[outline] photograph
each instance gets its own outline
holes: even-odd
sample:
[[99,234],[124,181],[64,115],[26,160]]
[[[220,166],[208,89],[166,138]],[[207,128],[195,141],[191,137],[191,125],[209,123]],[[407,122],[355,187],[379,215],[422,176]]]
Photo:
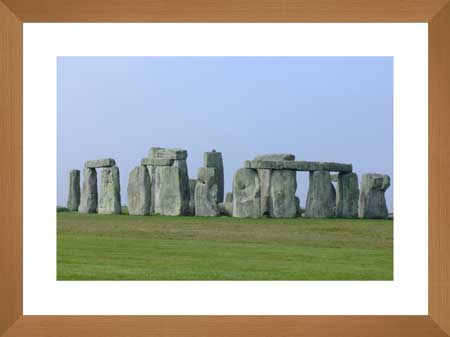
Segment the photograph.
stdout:
[[388,281],[394,281],[394,209],[393,56],[58,56],[57,61],[57,253],[56,276],[59,281]]

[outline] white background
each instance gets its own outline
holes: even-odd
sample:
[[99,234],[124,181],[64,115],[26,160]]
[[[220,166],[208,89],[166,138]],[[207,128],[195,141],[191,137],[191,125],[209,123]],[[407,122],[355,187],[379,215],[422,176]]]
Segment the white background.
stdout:
[[[427,282],[428,188],[427,43],[427,24],[24,24],[24,315],[85,314],[316,314],[387,314],[426,315],[428,311]],[[394,170],[395,182],[394,207],[395,211],[394,232],[394,281],[242,281],[91,281],[56,281],[56,56],[139,56],[239,56],[394,56]]]

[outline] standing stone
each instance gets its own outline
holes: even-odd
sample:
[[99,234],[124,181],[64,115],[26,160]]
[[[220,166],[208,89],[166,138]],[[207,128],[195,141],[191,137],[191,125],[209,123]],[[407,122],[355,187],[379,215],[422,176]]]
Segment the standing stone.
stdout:
[[270,185],[270,216],[276,218],[292,218],[297,216],[297,206],[295,193],[297,188],[296,171],[288,170],[273,170]]
[[385,197],[385,191],[390,187],[390,178],[388,175],[376,174],[362,174],[361,189],[359,200],[359,218],[388,218],[388,213]]
[[[270,169],[258,169],[257,171],[260,182],[261,198],[261,215],[264,216],[270,216],[271,212],[270,208],[271,206],[270,192],[271,182],[272,170]],[[296,171],[291,171],[294,172]]]
[[[155,214],[176,216],[180,215],[187,214],[189,206],[189,190],[187,199],[185,196],[184,190],[181,183],[183,179],[180,168],[172,166],[157,166],[156,168],[154,180],[155,196]],[[187,183],[187,189],[190,187]]]
[[206,168],[204,167],[199,169],[197,183],[195,189],[195,216],[215,216],[219,215],[219,211],[217,202],[218,194],[218,186],[216,176],[216,168]]
[[150,211],[149,209],[150,214],[155,214],[155,202],[156,196],[155,198],[156,187],[155,180],[156,174],[156,170],[157,166],[146,166],[148,171],[150,184]]
[[186,159],[181,160],[174,160],[174,164],[171,166],[178,169],[179,173],[180,195],[181,207],[181,215],[188,215],[189,213],[190,194],[189,179],[188,169]]
[[296,202],[297,213],[296,215],[297,217],[301,217],[304,211],[301,207],[300,202],[300,198],[296,196],[295,198]]
[[195,215],[195,190],[197,182],[197,179],[189,179],[190,201],[189,199],[189,214],[191,215]]
[[215,168],[216,177],[218,188],[218,194],[217,196],[218,202],[223,202],[224,198],[224,173],[222,153],[221,152],[217,152],[214,150],[211,152],[204,152],[204,167],[209,168]]
[[120,180],[119,172],[119,168],[117,166],[102,168],[100,195],[98,209],[98,214],[120,214],[121,212]]
[[187,215],[190,211],[189,207],[190,193],[188,171],[186,160],[187,156],[187,151],[179,148],[166,148],[152,147],[149,151],[149,158],[144,158],[142,162],[148,169],[150,180],[150,191],[151,195],[150,202],[150,214],[175,215]]
[[[272,169],[268,168],[262,168],[257,170],[260,182],[261,196],[261,216],[271,216],[271,206],[272,202],[270,198],[270,191],[271,183]],[[254,158],[255,161],[272,161],[279,162],[278,168],[283,168],[284,166],[282,162],[287,161],[292,161],[296,159],[294,154],[279,153],[277,154],[269,154],[259,155]]]
[[144,166],[135,167],[130,173],[129,176],[127,192],[128,198],[128,211],[130,215],[148,215],[150,212],[150,199],[151,195],[150,190],[150,179],[147,168]]
[[313,217],[317,218],[324,217],[335,217],[336,199],[336,193],[334,187],[331,182],[331,177],[329,171],[311,171],[309,177],[309,188],[307,196],[305,215],[307,217]]
[[233,182],[233,217],[251,217],[255,218],[261,216],[261,206],[260,183],[258,176],[257,171],[253,169],[241,168],[235,174]]
[[226,193],[225,202],[229,202],[232,203],[233,199],[233,194],[232,192],[228,192]]
[[80,213],[95,213],[97,210],[98,199],[97,184],[97,174],[96,169],[92,168],[84,168],[83,173],[83,183],[80,204],[78,209]]
[[71,170],[69,174],[69,192],[68,197],[67,208],[72,211],[77,211],[79,207],[80,203],[80,171],[78,170]]
[[358,217],[358,200],[359,196],[358,179],[357,174],[352,172],[353,173],[340,173],[337,177],[336,204],[336,216],[342,218],[354,218]]

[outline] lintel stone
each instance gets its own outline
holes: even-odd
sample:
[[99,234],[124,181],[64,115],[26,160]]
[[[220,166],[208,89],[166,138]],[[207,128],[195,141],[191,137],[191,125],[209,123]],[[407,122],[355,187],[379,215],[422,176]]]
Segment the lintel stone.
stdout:
[[84,165],[85,168],[100,168],[111,167],[116,165],[115,160],[111,158],[104,158],[106,159],[90,160],[86,161]]

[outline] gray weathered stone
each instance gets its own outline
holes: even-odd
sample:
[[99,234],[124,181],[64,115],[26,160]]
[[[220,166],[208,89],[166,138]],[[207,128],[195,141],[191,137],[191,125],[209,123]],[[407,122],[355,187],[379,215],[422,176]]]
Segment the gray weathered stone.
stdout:
[[390,177],[386,175],[371,173],[362,175],[360,196],[359,197],[359,218],[388,218],[388,213],[385,197],[385,191],[390,187]]
[[189,179],[190,201],[189,199],[189,214],[191,215],[195,215],[195,188],[197,183],[197,179]]
[[270,185],[270,216],[274,218],[289,218],[296,217],[297,211],[296,197],[295,195],[297,187],[296,175],[296,171],[288,170],[273,170]]
[[215,216],[219,215],[219,212],[217,198],[218,188],[216,176],[216,169],[203,167],[198,170],[198,176],[197,183],[195,189],[195,216]]
[[[257,168],[258,176],[260,181],[261,197],[261,216],[267,215],[268,217],[271,213],[271,204],[270,191],[271,183],[272,169],[284,169],[284,161],[292,161],[295,159],[295,155],[291,154],[281,153],[276,154],[269,154],[259,155],[255,157],[253,161],[249,161],[245,162],[244,167],[250,167]],[[268,168],[258,168],[259,166]]]
[[155,201],[154,206],[154,211],[156,214],[177,216],[175,215],[186,215],[189,211],[189,196],[190,198],[189,185],[187,171],[183,168],[184,164],[174,163],[174,166],[156,166],[154,177],[154,182],[151,187],[155,189],[154,198]]
[[335,217],[336,199],[336,193],[331,181],[330,173],[326,171],[312,171],[309,176],[309,188],[307,196],[305,215],[307,217]]
[[261,216],[260,182],[256,170],[252,169],[240,168],[235,174],[233,181],[233,217],[251,217],[255,218]]
[[336,216],[343,218],[354,218],[358,217],[358,203],[359,195],[358,178],[356,173],[350,172],[352,173],[341,173],[338,175],[338,179],[336,191]]
[[248,161],[248,160],[244,162],[244,168],[263,169],[285,169],[299,171],[319,171],[342,172],[352,172],[352,164],[345,164],[329,162],[319,162],[297,161],[267,161],[258,160]]
[[111,167],[103,168],[101,175],[101,181],[100,194],[98,208],[98,214],[121,214],[121,204],[120,185],[120,181],[119,168],[115,166]]
[[217,152],[214,150],[211,152],[204,152],[204,167],[209,168],[215,168],[216,178],[217,182],[218,190],[217,198],[218,202],[223,202],[224,198],[224,173],[222,153],[221,152]]
[[148,166],[172,166],[174,162],[174,159],[158,158],[143,158],[141,161],[141,165]]
[[295,160],[295,156],[294,154],[280,153],[276,153],[274,154],[267,154],[259,155],[255,156],[254,160],[259,161],[291,161]]
[[150,190],[150,179],[148,171],[145,166],[138,166],[131,171],[129,175],[127,191],[128,199],[128,211],[130,215],[148,215],[150,212],[150,199],[151,195]]
[[304,213],[304,209],[301,208],[300,202],[300,198],[296,196],[295,198],[296,202],[297,213],[297,217],[299,217]]
[[80,204],[78,209],[80,213],[95,213],[97,210],[98,199],[97,184],[97,174],[96,169],[90,168],[84,168],[83,173],[83,182],[81,194]]
[[[141,161],[148,169],[150,180],[151,190],[150,213],[153,214],[157,213],[165,215],[185,215],[189,214],[189,207],[190,193],[188,171],[186,162],[187,154],[186,150],[175,148],[164,148],[152,147],[149,151],[149,158],[145,158]],[[171,201],[176,201],[171,205]],[[167,186],[163,185],[167,182]]]
[[187,151],[183,149],[177,148],[169,148],[151,147],[149,151],[148,157],[150,158],[169,159],[182,160],[186,160],[187,158]]
[[173,166],[179,169],[180,183],[181,199],[182,211],[181,209],[182,215],[188,215],[189,213],[190,192],[189,181],[189,177],[187,164],[186,160],[175,160]]
[[230,204],[233,200],[233,196],[232,192],[228,192],[226,193],[225,202],[230,202]]
[[284,169],[291,169],[299,171],[320,171],[341,172],[352,172],[352,164],[346,164],[330,162],[320,162],[298,161],[284,161]]
[[270,209],[271,205],[270,192],[271,181],[272,171],[271,169],[258,169],[257,172],[260,183],[261,203],[261,215],[264,216],[270,216]]
[[85,162],[85,168],[98,168],[111,167],[115,165],[116,164],[114,159],[108,158],[105,159],[91,160]]
[[80,171],[78,170],[71,170],[69,174],[69,191],[68,195],[67,208],[72,211],[77,211],[79,207],[80,203]]
[[146,166],[146,167],[148,171],[150,183],[150,211],[149,209],[150,214],[155,214],[155,196],[156,186],[155,182],[156,172],[156,166]]
[[232,208],[233,210],[232,202],[221,202],[223,203],[218,203],[219,212],[221,215],[228,216],[232,216]]
[[245,161],[244,164],[244,168],[259,169],[284,169],[284,161],[264,161],[260,160],[256,161],[257,160],[253,160],[251,161]]

